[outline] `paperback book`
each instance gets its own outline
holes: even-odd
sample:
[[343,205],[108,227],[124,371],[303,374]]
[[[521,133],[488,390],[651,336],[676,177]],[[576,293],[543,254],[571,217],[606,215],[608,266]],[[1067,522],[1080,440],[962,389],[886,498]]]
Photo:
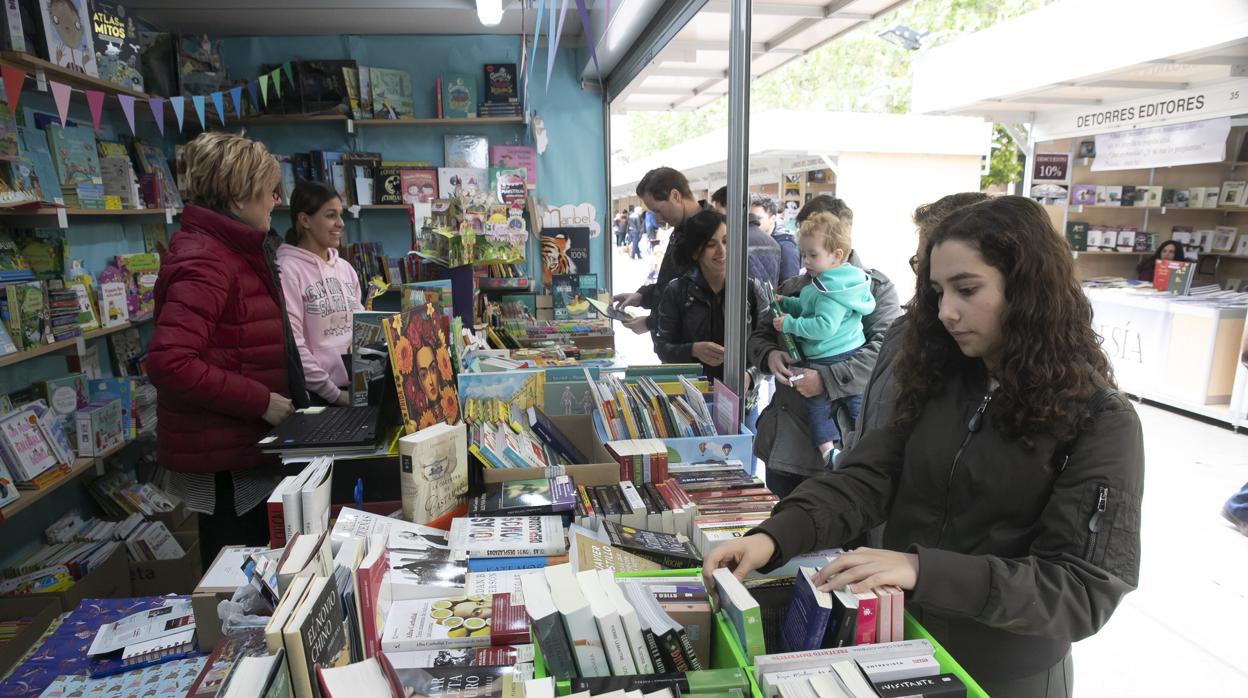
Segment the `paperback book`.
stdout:
[[558,516],[504,516],[500,517],[467,517],[453,519],[449,537],[451,548],[461,555],[469,557],[509,557],[543,555],[563,555],[567,551],[562,519]]

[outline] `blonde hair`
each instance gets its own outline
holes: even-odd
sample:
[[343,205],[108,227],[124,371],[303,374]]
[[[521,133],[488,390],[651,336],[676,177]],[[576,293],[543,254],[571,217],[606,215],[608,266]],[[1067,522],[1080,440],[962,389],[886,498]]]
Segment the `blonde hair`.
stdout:
[[799,234],[800,238],[820,238],[826,251],[831,253],[841,249],[847,256],[852,248],[852,240],[849,226],[831,213],[821,212],[810,216],[801,224]]
[[184,152],[187,187],[193,199],[201,205],[225,211],[233,202],[250,201],[272,193],[280,183],[281,175],[278,163],[262,143],[234,134],[214,132],[201,134],[187,145]]

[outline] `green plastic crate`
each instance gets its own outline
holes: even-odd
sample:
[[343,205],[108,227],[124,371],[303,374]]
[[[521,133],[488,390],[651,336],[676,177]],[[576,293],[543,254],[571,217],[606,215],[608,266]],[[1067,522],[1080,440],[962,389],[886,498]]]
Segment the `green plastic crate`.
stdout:
[[[714,613],[714,632],[711,638],[711,649],[710,668],[743,668],[750,680],[752,696],[762,698],[753,667],[747,660],[728,621],[724,618],[722,613]],[[930,634],[907,612],[905,618],[904,639],[925,639],[931,643],[942,673],[953,673],[966,685],[968,698],[988,698],[988,695]],[[616,578],[641,577],[699,577],[701,569],[681,569],[656,571],[618,572]],[[541,678],[548,676],[539,647],[534,638],[534,676]],[[564,696],[571,693],[570,681],[558,681],[557,686],[557,695]]]

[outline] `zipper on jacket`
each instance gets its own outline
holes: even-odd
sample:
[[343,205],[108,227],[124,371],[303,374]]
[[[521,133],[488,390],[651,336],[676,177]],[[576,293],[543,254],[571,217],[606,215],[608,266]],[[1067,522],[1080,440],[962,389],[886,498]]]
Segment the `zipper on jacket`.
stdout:
[[1097,501],[1095,509],[1088,522],[1088,529],[1091,534],[1088,539],[1087,549],[1084,558],[1090,561],[1095,551],[1099,536],[1101,525],[1101,520],[1106,511],[1109,492],[1109,487],[1100,484],[1097,488]]
[[979,431],[982,425],[983,416],[992,399],[992,391],[986,393],[978,407],[969,420],[967,426],[967,431],[952,461],[947,479],[945,502],[937,541],[935,547],[940,547],[948,524],[952,483],[960,458],[973,435]]

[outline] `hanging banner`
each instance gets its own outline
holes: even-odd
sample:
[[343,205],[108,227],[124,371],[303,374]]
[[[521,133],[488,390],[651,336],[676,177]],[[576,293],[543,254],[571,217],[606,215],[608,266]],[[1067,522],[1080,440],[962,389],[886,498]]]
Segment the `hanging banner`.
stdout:
[[219,90],[210,94],[210,96],[213,104],[222,126],[225,126],[225,115],[223,95]]
[[241,121],[243,117],[242,90],[242,86],[236,86],[230,90],[230,95],[235,107],[238,118]]
[[270,74],[271,81],[274,87],[277,98],[281,99],[281,69],[278,68],[273,70]]
[[184,112],[185,106],[184,97],[180,95],[178,96],[169,97],[169,102],[174,112],[179,132],[183,131],[184,119]]
[[66,125],[71,89],[69,86],[49,80],[48,83],[56,104],[60,121],[62,126]]
[[25,72],[19,68],[5,64],[0,67],[0,77],[3,81],[6,95],[6,99],[9,109],[12,114],[16,115],[16,111],[26,76]]
[[1091,171],[1108,171],[1190,165],[1224,161],[1226,154],[1226,146],[1231,126],[1229,117],[1095,135],[1096,157],[1091,166]]
[[126,121],[131,131],[132,135],[137,135],[135,128],[134,111],[134,107],[135,97],[127,95],[117,95],[117,99],[121,105],[124,116],[125,115]]
[[192,101],[195,112],[200,122],[201,130],[207,130],[207,127],[205,113],[205,97],[202,95],[192,95]]
[[282,69],[286,76],[292,87],[295,85],[293,78],[292,68],[291,63],[288,61],[282,64]]
[[586,6],[585,0],[575,0],[583,32],[587,38],[592,61],[594,65],[600,88],[602,84],[600,67],[596,52],[596,42],[592,26]]
[[260,100],[258,92],[258,84],[255,80],[248,82],[247,87],[252,105],[258,110],[260,107]]
[[258,82],[264,107],[267,107],[269,74],[264,74],[259,76]]
[[557,23],[554,11],[556,0],[551,0],[551,15],[549,19],[548,38],[547,72],[546,77],[546,90],[549,91],[549,84],[553,71],[556,55],[568,9],[569,0],[563,0]]
[[164,106],[165,98],[153,97],[148,100],[149,106],[158,129],[162,137],[165,135],[164,124]]
[[90,90],[86,90],[85,93],[89,108],[92,120],[93,129],[96,133],[100,133],[100,123],[105,95],[103,92]]

